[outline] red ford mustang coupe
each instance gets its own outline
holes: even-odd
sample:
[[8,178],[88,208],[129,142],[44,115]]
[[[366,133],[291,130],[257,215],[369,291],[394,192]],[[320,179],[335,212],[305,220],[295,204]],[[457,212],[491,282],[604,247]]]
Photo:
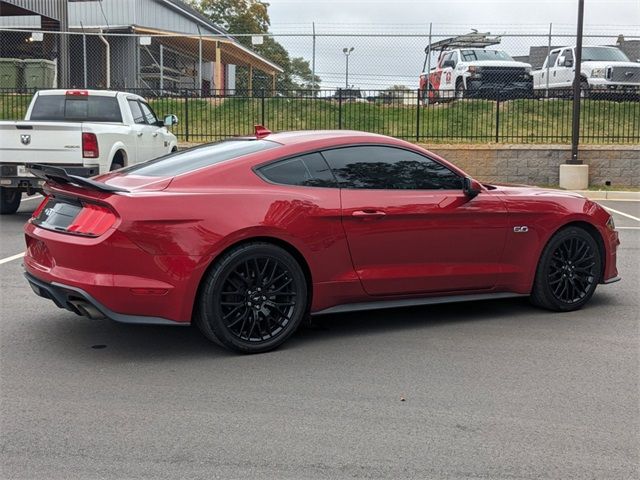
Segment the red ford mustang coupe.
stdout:
[[314,314],[526,295],[536,305],[559,312],[579,309],[592,297],[597,284],[617,281],[616,250],[619,241],[611,216],[597,204],[571,192],[525,187],[481,184],[435,154],[407,142],[383,136],[351,131],[311,131],[273,134],[258,128],[256,137],[236,138],[183,151],[91,179],[76,177],[59,168],[35,166],[32,172],[46,179],[46,197],[25,227],[27,250],[25,258],[26,277],[36,293],[77,314],[139,324],[196,324],[208,339],[243,353],[265,352],[285,342],[309,313]]

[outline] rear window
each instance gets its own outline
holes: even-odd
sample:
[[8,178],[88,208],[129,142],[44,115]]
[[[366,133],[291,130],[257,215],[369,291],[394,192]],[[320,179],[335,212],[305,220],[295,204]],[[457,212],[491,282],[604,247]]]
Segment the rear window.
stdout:
[[117,99],[115,97],[95,96],[40,95],[36,99],[31,114],[30,120],[53,121],[78,121],[101,122],[110,122],[121,123],[122,119]]
[[281,144],[266,140],[229,140],[193,148],[185,151],[179,152],[120,170],[119,173],[156,177],[171,177],[192,171],[241,156],[273,148]]

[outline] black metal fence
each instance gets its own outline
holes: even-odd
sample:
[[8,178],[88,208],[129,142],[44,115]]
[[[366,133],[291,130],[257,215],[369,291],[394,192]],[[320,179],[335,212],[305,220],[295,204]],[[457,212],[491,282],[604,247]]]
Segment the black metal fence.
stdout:
[[[180,141],[198,143],[234,136],[251,134],[255,124],[262,124],[273,131],[331,129],[350,129],[379,133],[418,142],[435,143],[566,143],[571,141],[572,107],[571,93],[567,90],[553,90],[528,93],[517,98],[499,91],[484,94],[482,98],[459,98],[453,93],[430,100],[418,90],[332,90],[272,92],[268,90],[250,92],[220,91],[204,96],[199,89],[170,91],[144,90],[128,90],[146,98],[159,116],[171,113],[178,115],[180,123],[171,128]],[[584,91],[581,112],[581,142],[595,144],[640,143],[640,98],[636,91]],[[0,119],[14,120],[23,119],[34,91],[23,90],[0,90]]]

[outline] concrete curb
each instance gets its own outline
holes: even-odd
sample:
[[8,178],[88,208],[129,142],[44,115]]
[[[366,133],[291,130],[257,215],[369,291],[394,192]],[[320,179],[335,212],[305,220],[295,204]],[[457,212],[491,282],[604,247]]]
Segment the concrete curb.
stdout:
[[640,191],[637,192],[633,191],[604,191],[582,190],[577,190],[576,192],[592,200],[625,200],[640,201]]

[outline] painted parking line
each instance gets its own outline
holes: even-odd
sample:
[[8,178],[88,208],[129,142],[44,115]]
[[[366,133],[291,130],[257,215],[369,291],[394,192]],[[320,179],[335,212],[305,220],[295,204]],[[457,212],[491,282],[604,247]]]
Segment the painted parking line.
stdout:
[[603,206],[606,210],[619,215],[629,218],[638,222],[640,222],[640,218],[631,215],[624,212],[622,212],[606,206]]
[[616,227],[616,230],[640,230],[640,227]]
[[38,194],[30,196],[29,196],[22,199],[22,202],[27,201],[40,199],[41,200],[43,198],[42,195]]
[[25,254],[25,252],[23,252],[12,256],[1,259],[0,260],[0,265],[6,263],[22,258]]

